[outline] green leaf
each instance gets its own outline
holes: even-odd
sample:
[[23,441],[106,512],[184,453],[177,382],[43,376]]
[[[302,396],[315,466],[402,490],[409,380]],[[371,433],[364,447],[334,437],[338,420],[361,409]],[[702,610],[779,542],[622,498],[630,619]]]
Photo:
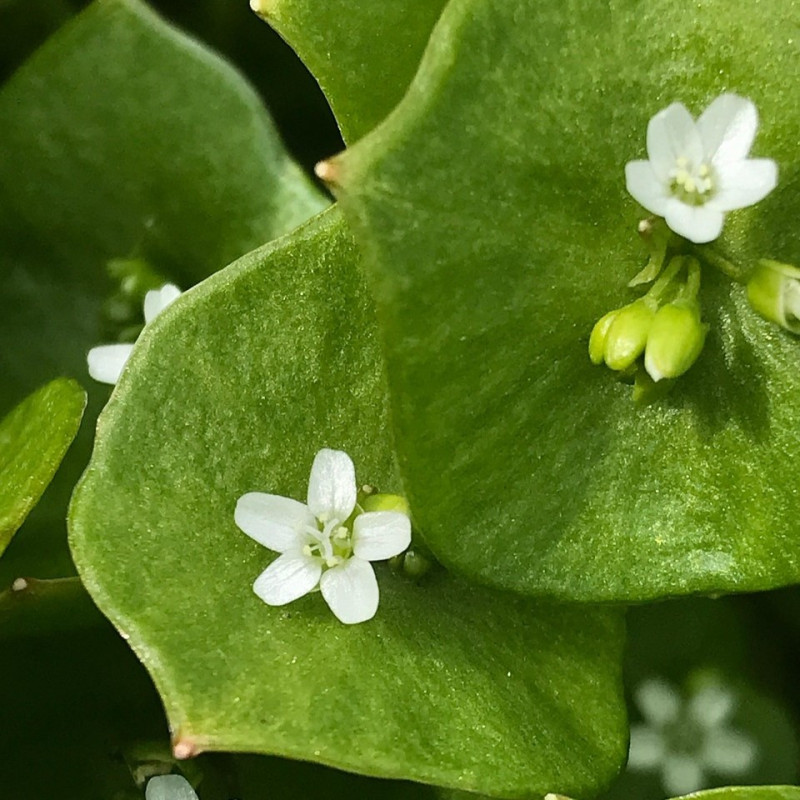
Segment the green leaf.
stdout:
[[587,344],[593,325],[604,313],[634,298],[625,285],[646,260],[636,229],[643,212],[625,192],[624,163],[644,155],[647,120],[672,101],[682,100],[697,114],[719,93],[731,89],[754,100],[763,118],[754,153],[777,159],[782,174],[780,188],[755,208],[732,214],[720,245],[743,268],[760,255],[798,261],[800,241],[795,234],[800,186],[796,132],[800,119],[800,84],[785,79],[797,54],[782,0],[762,2],[755,17],[748,3],[713,0],[689,7],[666,0],[617,0],[602,7],[590,0],[560,4],[454,0],[441,19],[414,84],[388,122],[327,168],[339,184],[343,207],[365,252],[385,342],[393,417],[404,483],[414,516],[431,549],[449,568],[486,583],[526,593],[587,601],[636,601],[668,595],[765,589],[800,580],[799,506],[793,464],[800,404],[797,340],[772,328],[749,309],[742,288],[705,266],[701,299],[711,329],[702,357],[667,397],[645,408],[632,404],[631,389],[588,361]]
[[100,420],[95,454],[70,511],[71,544],[82,578],[96,602],[121,630],[149,669],[163,697],[177,746],[191,752],[209,749],[263,752],[314,761],[370,775],[410,779],[509,797],[534,797],[555,786],[582,795],[609,781],[624,756],[626,732],[618,685],[622,630],[619,611],[538,606],[528,600],[470,586],[439,570],[418,584],[379,565],[381,605],[374,621],[350,627],[340,625],[316,593],[284,608],[268,608],[252,593],[251,585],[273,556],[237,529],[232,515],[238,497],[252,490],[303,498],[314,453],[322,447],[342,448],[354,458],[360,480],[390,492],[398,489],[373,311],[357,265],[356,250],[335,208],[282,242],[258,250],[202,284],[149,325],[127,371]]
[[403,96],[416,70],[431,31],[447,0],[395,0],[390,3],[377,4],[371,0],[261,0],[259,12],[292,46],[318,80],[330,103],[346,142],[355,141],[373,128],[390,112]]
[[[0,347],[3,353],[3,382],[0,400],[20,397],[56,374],[86,376],[86,351],[110,337],[101,319],[101,305],[117,288],[105,272],[109,258],[144,257],[165,277],[185,289],[253,248],[292,229],[327,203],[289,158],[256,95],[230,66],[168,25],[136,0],[100,0],[66,25],[0,91],[0,263]],[[63,523],[69,495],[88,459],[94,419],[109,395],[106,387],[92,386],[85,429],[46,500],[16,540],[0,570],[0,580],[22,574],[58,576],[72,573]]]
[[28,397],[0,421],[0,555],[4,550],[50,482],[79,428],[86,402],[86,394],[76,382],[65,379],[58,379],[46,385]]
[[744,787],[732,786],[697,792],[686,796],[698,800],[800,800],[800,788],[793,786],[764,786]]

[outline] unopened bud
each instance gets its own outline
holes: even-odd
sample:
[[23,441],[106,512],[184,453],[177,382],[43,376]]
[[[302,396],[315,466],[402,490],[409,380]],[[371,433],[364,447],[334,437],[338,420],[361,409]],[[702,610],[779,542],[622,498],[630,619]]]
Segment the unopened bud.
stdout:
[[387,511],[393,511],[400,512],[406,515],[410,513],[408,502],[403,496],[392,494],[378,493],[367,496],[361,504],[364,512]]
[[750,304],[758,313],[767,319],[796,334],[800,334],[800,270],[793,266],[770,260],[761,260],[747,284],[747,293]]
[[596,365],[603,363],[604,359],[605,346],[608,330],[620,310],[616,309],[604,315],[595,325],[591,333],[589,343],[589,354],[591,362]]
[[649,332],[655,315],[652,304],[645,298],[641,298],[618,311],[612,321],[605,336],[604,357],[605,362],[612,370],[625,370],[635,363],[637,358],[644,352]]
[[696,361],[703,347],[708,327],[700,321],[699,307],[696,301],[683,301],[679,300],[664,306],[655,314],[647,341],[644,362],[646,371],[655,382],[668,378],[675,378],[685,373]]

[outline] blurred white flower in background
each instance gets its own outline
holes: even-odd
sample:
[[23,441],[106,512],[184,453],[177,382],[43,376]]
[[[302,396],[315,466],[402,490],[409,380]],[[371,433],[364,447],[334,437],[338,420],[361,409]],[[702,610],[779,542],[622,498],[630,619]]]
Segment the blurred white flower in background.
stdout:
[[731,691],[716,680],[706,682],[687,697],[662,680],[652,679],[641,683],[634,692],[634,700],[643,718],[643,723],[632,725],[628,768],[633,772],[659,772],[663,790],[670,796],[684,795],[707,787],[710,773],[727,778],[736,778],[745,774],[755,765],[758,753],[756,743],[750,736],[730,726],[730,720],[736,708],[736,697]]
[[[87,358],[89,375],[95,380],[112,385],[116,384],[134,348],[134,344],[130,343],[102,345],[92,348],[89,352]],[[144,303],[144,313],[145,325],[148,324],[181,295],[181,290],[173,284],[165,284],[158,289],[148,291],[145,296]]]

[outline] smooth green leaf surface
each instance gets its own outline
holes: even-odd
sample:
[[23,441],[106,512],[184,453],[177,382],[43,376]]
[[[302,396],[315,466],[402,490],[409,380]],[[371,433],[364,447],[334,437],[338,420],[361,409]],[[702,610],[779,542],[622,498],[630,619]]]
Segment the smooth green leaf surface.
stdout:
[[355,141],[376,126],[402,98],[416,70],[431,31],[445,4],[445,0],[395,0],[378,4],[373,0],[260,0],[260,12],[297,52],[319,82],[329,101],[346,142]]
[[76,382],[65,379],[58,379],[46,385],[25,399],[0,421],[0,554],[2,554],[12,537],[49,484],[78,430],[86,402],[86,394]]
[[[99,315],[102,304],[116,288],[106,275],[106,262],[111,258],[144,257],[166,278],[186,288],[262,243],[285,233],[327,204],[289,158],[256,95],[230,66],[165,23],[137,0],[99,0],[58,32],[0,91],[0,307],[0,348],[4,356],[0,402],[15,400],[57,374],[86,377],[86,353],[92,346],[108,341],[109,331]],[[55,577],[72,573],[63,523],[70,492],[88,459],[93,421],[108,396],[107,387],[92,385],[85,428],[48,496],[16,539],[0,568],[0,581],[24,574]]]
[[400,490],[387,419],[383,379],[372,308],[358,268],[356,251],[335,208],[287,239],[251,254],[195,289],[147,328],[127,372],[99,422],[97,447],[70,512],[71,544],[80,573],[96,602],[123,632],[155,678],[180,749],[257,751],[305,759],[376,776],[405,778],[507,797],[534,797],[554,787],[577,794],[590,793],[609,781],[624,756],[626,732],[618,685],[622,628],[618,611],[539,606],[526,599],[472,587],[438,570],[418,584],[379,565],[381,604],[376,619],[362,625],[342,626],[315,593],[283,608],[268,608],[252,592],[252,583],[273,557],[234,526],[233,513],[238,496],[256,490],[304,499],[312,457],[322,446],[346,450],[355,462],[359,481],[389,492]]
[[779,188],[758,206],[731,215],[719,244],[743,269],[765,255],[797,262],[800,240],[795,234],[800,184],[796,130],[800,121],[800,84],[787,79],[797,62],[800,7],[775,0],[760,3],[756,15],[748,3],[711,0],[688,7],[673,0],[547,3],[506,0],[456,0],[447,7],[409,94],[388,122],[328,167],[340,186],[341,202],[366,253],[387,355],[389,383],[401,470],[414,517],[433,551],[449,567],[478,580],[521,592],[580,600],[635,601],[668,595],[764,589],[800,580],[800,544],[795,470],[800,412],[800,343],[756,317],[739,287],[705,267],[701,300],[710,332],[700,360],[665,399],[645,408],[632,404],[631,389],[587,359],[588,336],[596,319],[634,298],[625,286],[647,257],[635,231],[644,211],[625,193],[624,163],[644,156],[647,120],[673,101],[682,100],[696,115],[723,90],[753,98],[763,119],[753,154],[776,158],[782,175]]

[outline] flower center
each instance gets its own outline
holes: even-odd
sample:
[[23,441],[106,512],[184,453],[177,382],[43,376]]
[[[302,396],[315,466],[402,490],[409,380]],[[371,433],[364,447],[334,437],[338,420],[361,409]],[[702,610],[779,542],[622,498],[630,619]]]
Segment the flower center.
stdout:
[[326,522],[321,530],[312,526],[307,526],[306,532],[313,541],[303,547],[304,554],[322,559],[326,567],[330,568],[336,566],[352,556],[352,532],[337,520],[333,519]]
[[673,195],[686,204],[696,206],[702,205],[715,193],[715,177],[711,166],[705,162],[694,164],[687,158],[683,156],[676,159],[675,165],[670,172],[670,190]]

